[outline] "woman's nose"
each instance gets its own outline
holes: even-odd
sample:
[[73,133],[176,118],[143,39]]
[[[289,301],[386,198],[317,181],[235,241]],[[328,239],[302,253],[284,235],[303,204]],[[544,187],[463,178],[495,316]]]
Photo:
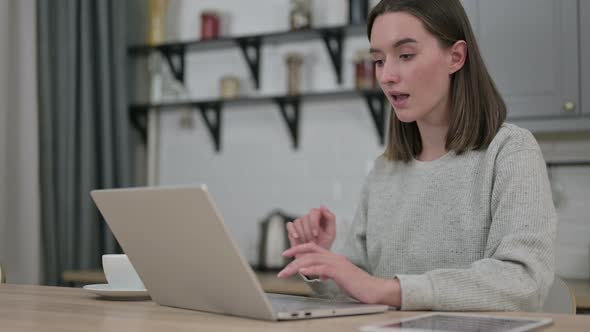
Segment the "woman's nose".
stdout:
[[398,83],[400,80],[399,70],[395,64],[390,61],[386,61],[383,65],[383,66],[379,72],[380,72],[378,79],[381,85],[390,85]]

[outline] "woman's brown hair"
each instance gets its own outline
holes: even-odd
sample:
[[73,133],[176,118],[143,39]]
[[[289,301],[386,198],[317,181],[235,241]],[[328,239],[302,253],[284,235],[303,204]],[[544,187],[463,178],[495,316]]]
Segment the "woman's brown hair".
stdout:
[[[445,145],[447,150],[460,154],[468,150],[476,150],[486,148],[490,143],[506,118],[506,106],[486,68],[466,13],[459,0],[382,0],[372,10],[369,15],[367,30],[369,41],[375,19],[382,14],[393,12],[404,12],[412,15],[421,20],[427,31],[438,39],[442,47],[448,48],[461,39],[467,43],[467,56],[463,67],[451,77],[451,103],[450,122]],[[392,110],[389,125],[389,136],[384,156],[391,160],[410,161],[422,152],[422,142],[416,122],[406,123],[401,122]]]

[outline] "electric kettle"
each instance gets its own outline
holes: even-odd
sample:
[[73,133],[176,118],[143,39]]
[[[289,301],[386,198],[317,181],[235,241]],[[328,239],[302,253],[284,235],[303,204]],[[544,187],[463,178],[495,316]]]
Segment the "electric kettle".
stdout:
[[272,211],[261,221],[260,226],[259,259],[259,264],[258,268],[262,270],[278,270],[283,268],[288,262],[288,258],[282,256],[282,252],[289,248],[290,244],[288,238],[288,233],[286,227],[286,223],[295,220],[297,217],[289,215],[278,209]]

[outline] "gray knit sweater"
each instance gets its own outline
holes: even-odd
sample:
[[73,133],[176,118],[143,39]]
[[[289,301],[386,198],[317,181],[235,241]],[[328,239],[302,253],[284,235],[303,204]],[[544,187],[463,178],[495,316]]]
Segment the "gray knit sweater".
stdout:
[[[554,245],[557,221],[544,161],[540,148],[531,133],[514,125],[504,124],[487,149],[480,151],[470,151],[460,155],[450,152],[436,161],[424,162],[415,160],[408,163],[392,161],[379,157],[364,184],[357,212],[343,247],[334,251],[346,255],[351,261],[371,274],[381,278],[399,278],[402,292],[402,310],[426,310],[449,311],[461,310],[536,311],[541,307],[554,278]],[[343,294],[332,281],[310,284],[320,296],[337,297]]]

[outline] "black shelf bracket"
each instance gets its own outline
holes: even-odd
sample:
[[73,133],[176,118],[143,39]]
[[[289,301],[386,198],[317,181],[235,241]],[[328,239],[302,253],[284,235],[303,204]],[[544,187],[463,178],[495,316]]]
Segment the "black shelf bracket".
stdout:
[[245,38],[237,38],[236,41],[240,47],[252,75],[256,89],[260,89],[260,59],[261,37],[247,37]]
[[216,152],[220,152],[221,148],[221,128],[222,102],[218,101],[216,102],[209,102],[197,103],[198,108],[200,109],[200,113],[205,123],[214,142]]
[[180,82],[184,84],[185,68],[185,61],[186,49],[185,45],[180,44],[160,48],[161,53],[163,54],[168,63],[172,73],[175,78]]
[[362,93],[366,101],[372,118],[379,137],[379,141],[382,146],[385,142],[385,129],[387,113],[386,104],[387,106],[386,100],[383,94],[380,92],[363,91]]
[[129,113],[131,125],[138,131],[141,141],[145,144],[147,141],[147,117],[148,111],[146,108],[136,109],[132,108],[130,114]]
[[328,52],[335,71],[336,76],[338,84],[342,84],[342,68],[343,46],[343,40],[344,34],[342,29],[334,28],[336,29],[323,29],[319,31],[320,34],[323,40]]
[[281,97],[273,98],[279,107],[280,112],[286,124],[292,139],[293,146],[294,150],[298,148],[299,138],[300,107],[300,96],[289,96],[285,97]]

